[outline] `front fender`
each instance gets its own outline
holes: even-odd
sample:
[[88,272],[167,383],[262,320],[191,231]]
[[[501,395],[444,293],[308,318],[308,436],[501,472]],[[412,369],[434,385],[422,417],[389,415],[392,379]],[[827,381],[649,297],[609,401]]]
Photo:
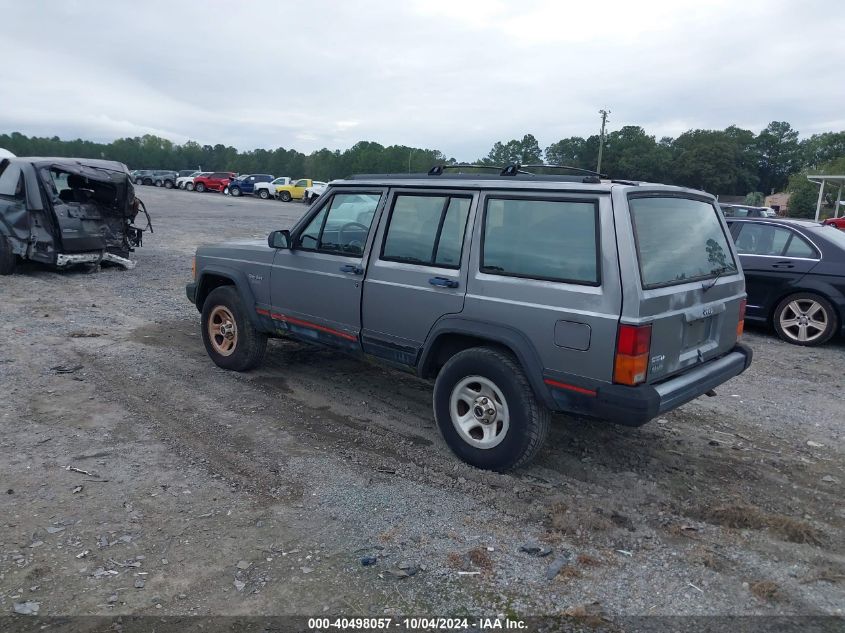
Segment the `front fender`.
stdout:
[[196,307],[201,313],[206,296],[218,285],[213,277],[221,277],[232,282],[235,286],[247,312],[255,325],[261,329],[260,321],[255,310],[256,298],[245,273],[235,268],[220,264],[211,264],[203,267],[198,273],[196,291]]

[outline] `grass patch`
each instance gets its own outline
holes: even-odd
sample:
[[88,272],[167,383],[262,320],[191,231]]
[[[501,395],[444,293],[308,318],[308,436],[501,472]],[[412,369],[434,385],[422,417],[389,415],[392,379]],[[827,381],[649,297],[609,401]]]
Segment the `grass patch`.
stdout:
[[790,542],[820,546],[826,542],[826,534],[804,521],[797,520],[786,516],[769,514],[753,506],[741,505],[727,505],[710,508],[700,508],[697,513],[701,519],[710,523],[736,529],[769,529],[782,538]]
[[779,600],[781,596],[779,586],[775,583],[771,581],[758,581],[750,583],[749,587],[752,594],[759,599],[769,602]]
[[492,569],[493,562],[488,552],[485,548],[478,547],[469,551],[468,554],[469,561],[477,568],[487,570]]
[[602,561],[594,557],[587,554],[579,554],[576,559],[579,566],[588,568],[593,567],[597,567],[601,565]]

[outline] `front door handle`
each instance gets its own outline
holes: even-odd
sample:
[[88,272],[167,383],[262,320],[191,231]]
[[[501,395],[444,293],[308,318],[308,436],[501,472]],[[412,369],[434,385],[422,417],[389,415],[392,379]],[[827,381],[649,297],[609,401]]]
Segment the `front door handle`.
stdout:
[[442,277],[434,277],[429,279],[429,283],[434,286],[449,288],[456,288],[459,286],[459,282],[448,278]]
[[771,266],[774,268],[794,268],[794,264],[788,261],[780,261],[775,263]]
[[348,264],[340,267],[341,272],[349,273],[359,275],[363,274],[363,268],[357,265],[352,264]]

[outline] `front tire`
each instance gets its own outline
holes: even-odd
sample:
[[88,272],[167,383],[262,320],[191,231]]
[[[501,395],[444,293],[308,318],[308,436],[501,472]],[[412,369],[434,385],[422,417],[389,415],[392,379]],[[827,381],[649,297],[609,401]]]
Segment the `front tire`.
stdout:
[[239,187],[233,187],[229,189],[229,193],[234,197],[238,197],[241,195],[241,191]]
[[773,317],[773,323],[778,336],[783,340],[792,344],[804,346],[816,346],[824,344],[832,338],[839,328],[839,321],[837,313],[831,303],[822,296],[812,293],[797,293],[784,298],[775,309]]
[[261,189],[258,194],[260,198],[265,200],[269,198],[270,194],[269,193],[266,189]]
[[438,375],[435,383],[433,401],[434,415],[441,433],[452,451],[464,461],[478,468],[502,472],[525,465],[535,456],[542,446],[548,433],[550,413],[537,399],[520,365],[510,354],[492,348],[480,347],[462,351],[449,359]]
[[222,286],[213,290],[203,302],[201,331],[207,353],[216,365],[222,368],[241,372],[257,367],[262,361],[266,350],[268,337],[265,333],[258,331],[249,316],[234,286]]
[[292,198],[291,193],[287,191],[284,191],[279,194],[280,199],[284,202],[290,202]]
[[205,185],[202,183],[197,183],[194,188],[198,192],[203,193],[206,189]]
[[173,186],[173,181],[169,180],[165,180],[164,183],[164,187],[167,189],[172,189],[174,185]]
[[185,184],[184,188],[189,191],[194,191],[195,187],[196,186],[192,183],[190,182]]
[[0,275],[10,275],[14,273],[17,261],[17,257],[14,253],[8,240],[5,236],[0,235]]

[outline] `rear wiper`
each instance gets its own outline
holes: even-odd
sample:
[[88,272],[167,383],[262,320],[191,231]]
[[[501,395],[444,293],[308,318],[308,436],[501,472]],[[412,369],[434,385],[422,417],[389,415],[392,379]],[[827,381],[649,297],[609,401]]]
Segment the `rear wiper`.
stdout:
[[702,287],[703,292],[706,292],[715,286],[720,277],[724,275],[727,272],[731,271],[732,273],[735,269],[727,266],[723,266],[714,270],[710,271],[717,274],[708,282],[703,282]]

